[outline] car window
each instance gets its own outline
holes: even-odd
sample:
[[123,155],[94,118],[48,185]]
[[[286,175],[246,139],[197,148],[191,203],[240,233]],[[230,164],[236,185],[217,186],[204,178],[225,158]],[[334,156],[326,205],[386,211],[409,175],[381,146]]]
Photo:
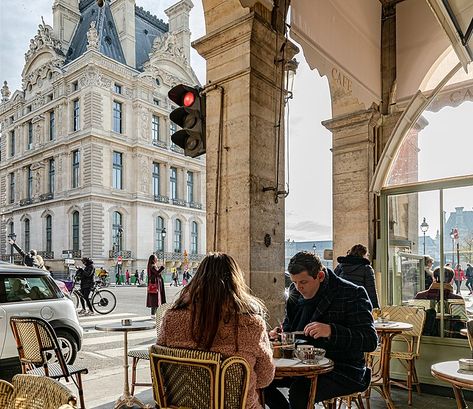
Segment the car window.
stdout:
[[39,300],[52,299],[57,298],[56,290],[51,283],[49,277],[45,276],[35,277],[26,277],[16,276],[14,277],[4,277],[4,288],[6,296],[6,302],[30,301]]

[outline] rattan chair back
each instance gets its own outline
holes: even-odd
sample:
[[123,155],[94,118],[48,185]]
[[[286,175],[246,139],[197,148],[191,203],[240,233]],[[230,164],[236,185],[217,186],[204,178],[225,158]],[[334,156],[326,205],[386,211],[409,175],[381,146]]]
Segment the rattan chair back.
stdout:
[[[76,399],[72,394],[69,389],[60,383],[50,378],[31,375],[16,375],[13,379],[13,383],[10,395],[8,401],[0,406],[5,409],[48,409],[69,408],[71,409],[76,408]],[[0,381],[0,389],[3,382],[4,381]]]
[[246,403],[251,370],[247,361],[242,358],[234,356],[226,359],[222,364],[221,371],[220,392],[220,409],[242,409],[246,408]]
[[16,341],[18,351],[23,373],[26,373],[28,369],[35,367],[43,367],[46,375],[49,376],[48,365],[48,354],[54,354],[66,379],[70,376],[67,365],[59,345],[55,332],[49,323],[41,318],[37,317],[22,317],[16,316],[10,318],[10,323],[14,337]]
[[6,381],[0,379],[0,408],[6,408],[11,399],[11,397],[14,391],[14,389],[13,385]]
[[466,321],[468,318],[465,304],[462,300],[462,302],[451,302],[450,299],[448,303],[449,313],[450,313],[452,317],[462,319]]
[[468,320],[466,324],[468,341],[469,343],[470,349],[473,353],[473,320]]
[[157,339],[159,338],[160,334],[161,327],[162,321],[166,312],[171,308],[173,304],[169,303],[165,303],[163,304],[162,304],[157,308],[155,317],[156,323],[156,329]]
[[412,337],[412,339],[404,338],[409,345],[410,352],[414,352],[419,354],[420,346],[420,342],[426,318],[426,312],[423,308],[419,308],[407,306],[391,306],[389,307],[383,308],[383,313],[389,315],[391,321],[395,321],[407,323],[413,326],[412,330],[403,331],[402,335]]
[[221,357],[220,353],[166,347],[155,345],[150,348],[150,361],[152,372],[152,379],[158,406],[164,408],[209,409],[218,409],[218,385]]

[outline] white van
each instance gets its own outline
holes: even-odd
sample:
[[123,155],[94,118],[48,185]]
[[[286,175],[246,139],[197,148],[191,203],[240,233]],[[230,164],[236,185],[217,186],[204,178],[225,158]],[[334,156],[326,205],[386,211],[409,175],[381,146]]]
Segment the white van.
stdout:
[[75,360],[82,343],[83,331],[81,327],[72,301],[62,293],[49,272],[35,268],[20,266],[0,261],[0,367],[14,366],[18,364],[18,353],[9,322],[11,316],[40,317],[48,321],[55,330],[62,350],[67,363],[72,364]]

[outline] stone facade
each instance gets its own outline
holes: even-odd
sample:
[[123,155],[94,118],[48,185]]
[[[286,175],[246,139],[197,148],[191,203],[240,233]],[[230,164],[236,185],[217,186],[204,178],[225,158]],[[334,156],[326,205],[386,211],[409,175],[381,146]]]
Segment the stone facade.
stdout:
[[[87,47],[80,56],[68,62],[74,42],[72,25],[78,23],[78,17],[97,5],[86,0],[79,3],[65,0],[56,0],[54,4],[54,28],[42,23],[25,56],[25,66],[22,73],[23,89],[12,94],[5,83],[0,106],[1,143],[0,180],[0,253],[4,259],[9,259],[10,249],[6,236],[13,230],[21,247],[28,244],[42,252],[53,271],[64,271],[63,252],[71,249],[75,258],[82,256],[92,257],[97,265],[113,268],[120,253],[124,259],[124,268],[145,268],[148,256],[158,250],[160,258],[164,256],[168,267],[181,267],[187,251],[190,268],[194,266],[205,251],[205,158],[190,159],[170,141],[171,127],[169,116],[172,106],[167,97],[168,90],[177,83],[198,84],[197,79],[189,64],[189,36],[182,34],[189,31],[188,16],[192,3],[188,0],[183,0],[166,12],[169,19],[187,22],[187,27],[178,26],[179,33],[168,31],[155,36],[149,58],[139,67],[134,66],[135,47],[141,46],[138,40],[132,41],[130,20],[140,17],[147,24],[158,28],[167,26],[142,9],[136,8],[133,0],[115,1],[111,8],[112,18],[100,9],[109,25],[120,18],[122,26],[116,28],[121,44],[115,44],[118,50],[122,47],[127,65],[103,53],[103,34],[92,22],[87,33]],[[162,218],[167,233],[162,246],[158,217]],[[171,190],[171,173],[176,174],[174,199]],[[78,231],[73,228],[75,211],[79,214]],[[113,226],[116,217],[121,217],[121,224]],[[120,242],[118,227],[123,229]],[[176,228],[178,218],[181,228]]]

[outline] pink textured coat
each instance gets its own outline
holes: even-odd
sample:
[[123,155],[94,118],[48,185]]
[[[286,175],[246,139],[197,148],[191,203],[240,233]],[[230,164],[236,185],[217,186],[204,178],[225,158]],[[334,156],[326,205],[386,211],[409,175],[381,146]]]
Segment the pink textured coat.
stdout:
[[[258,316],[242,315],[238,319],[239,323],[237,334],[235,334],[235,324],[234,319],[227,323],[221,323],[213,345],[211,351],[220,353],[226,357],[235,355],[240,356],[247,360],[252,369],[246,409],[262,409],[258,397],[257,390],[268,386],[273,380],[275,368],[272,359],[272,351],[265,324],[262,318]],[[158,344],[171,347],[195,349],[196,345],[191,336],[191,312],[188,308],[181,310],[170,310],[166,312],[163,320]]]

